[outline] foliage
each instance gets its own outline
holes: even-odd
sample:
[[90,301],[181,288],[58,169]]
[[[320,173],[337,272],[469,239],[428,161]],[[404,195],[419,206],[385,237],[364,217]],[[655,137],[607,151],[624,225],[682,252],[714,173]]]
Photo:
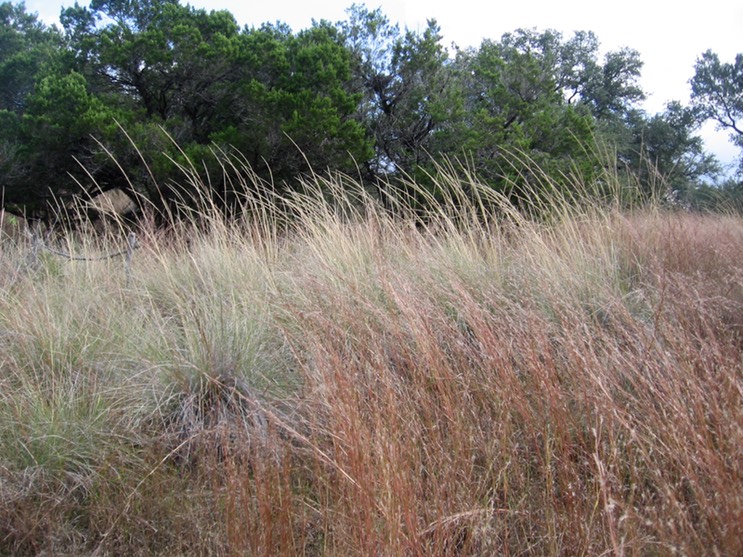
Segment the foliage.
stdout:
[[[729,131],[733,142],[743,149],[743,126],[740,122],[743,118],[743,54],[737,54],[733,63],[722,63],[717,54],[708,49],[697,61],[695,67],[695,74],[690,81],[692,89],[692,104],[698,111],[701,118],[714,120],[720,128]],[[743,158],[740,159],[739,175],[743,176]]]
[[[547,197],[546,183],[568,192],[602,175],[623,167],[655,195],[690,191],[715,178],[715,161],[705,153],[696,134],[698,118],[724,114],[725,106],[735,111],[736,67],[720,64],[710,52],[699,62],[694,110],[673,103],[663,114],[647,115],[636,106],[645,96],[638,85],[642,63],[637,52],[627,47],[600,56],[598,37],[586,30],[565,38],[559,32],[520,29],[472,49],[444,48],[440,26],[432,19],[423,30],[400,29],[380,11],[353,4],[344,22],[319,21],[296,33],[281,23],[241,29],[230,12],[200,10],[177,0],[92,0],[88,6],[75,5],[61,10],[62,29],[45,26],[21,4],[0,3],[0,184],[4,209],[20,216],[50,221],[72,202],[87,202],[113,189],[123,192],[140,215],[153,209],[161,221],[193,208],[204,197],[229,212],[240,206],[240,199],[252,190],[291,191],[299,188],[304,175],[356,174],[385,198],[391,189],[405,190],[423,206],[441,195],[435,180],[443,160],[459,160],[495,190],[523,206],[529,196]],[[247,163],[255,179],[248,184],[234,176],[235,168]],[[711,94],[722,86],[731,103],[719,107]],[[85,218],[101,216],[92,203]],[[411,179],[428,192],[405,186]],[[620,160],[607,160],[605,153],[615,152]],[[185,178],[197,168],[199,180]]]
[[721,168],[715,157],[705,152],[702,139],[694,134],[700,125],[694,109],[682,106],[678,101],[672,101],[666,105],[665,111],[650,117],[636,111],[629,112],[626,119],[626,128],[629,135],[625,149],[618,155],[632,169],[647,195],[668,193],[684,197],[691,190],[711,182],[720,175]]
[[61,47],[61,37],[56,30],[47,28],[32,14],[27,13],[22,4],[14,5],[9,2],[3,2],[0,7],[0,110],[21,113],[25,110],[27,96],[32,92],[35,78],[43,66],[51,60],[55,51]]
[[416,168],[429,162],[431,154],[435,152],[435,137],[458,116],[461,101],[458,97],[446,50],[441,46],[440,28],[433,19],[422,32],[400,31],[399,26],[391,24],[379,9],[372,11],[355,4],[349,11],[349,20],[341,26],[348,46],[354,57],[354,83],[363,93],[359,111],[362,119],[375,141],[376,153],[369,166],[375,173],[384,174],[400,171],[414,173]]
[[562,88],[561,73],[567,70],[557,51],[564,46],[558,33],[550,31],[540,34],[534,31],[519,30],[514,34],[505,34],[500,42],[484,41],[478,50],[460,53],[459,62],[463,75],[469,76],[465,87],[467,111],[465,149],[473,153],[477,170],[485,179],[506,189],[517,186],[517,190],[510,193],[518,198],[540,190],[535,185],[539,178],[529,173],[529,165],[522,164],[524,155],[559,183],[578,167],[589,176],[596,161],[591,159],[591,146],[594,140],[594,122],[588,112],[566,100],[568,91]]
[[[48,192],[33,191],[29,185],[36,177],[28,167],[34,163],[27,158],[29,135],[24,116],[29,109],[30,100],[34,92],[35,82],[52,65],[62,47],[62,38],[56,29],[48,29],[32,14],[27,13],[23,4],[14,5],[4,1],[0,6],[0,124],[0,181],[4,206],[11,211],[19,204],[34,204],[40,196],[44,198]],[[45,175],[44,182],[48,181],[49,176]]]

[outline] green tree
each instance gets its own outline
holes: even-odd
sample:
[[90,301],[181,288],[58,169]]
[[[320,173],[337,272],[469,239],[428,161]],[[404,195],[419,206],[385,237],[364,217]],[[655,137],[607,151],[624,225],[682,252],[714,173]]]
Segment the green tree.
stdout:
[[[211,156],[214,144],[226,154],[237,150],[242,161],[246,161],[264,178],[274,180],[278,185],[291,183],[301,173],[309,170],[308,160],[317,171],[334,170],[352,171],[356,160],[369,158],[369,143],[355,115],[359,97],[350,90],[350,56],[334,26],[321,22],[295,36],[286,25],[265,25],[258,29],[239,29],[232,15],[223,11],[208,12],[179,4],[176,0],[149,0],[141,2],[95,0],[88,8],[73,7],[63,12],[63,23],[72,42],[79,71],[85,74],[99,97],[128,114],[135,124],[130,135],[141,152],[148,152],[155,182],[144,172],[136,181],[138,192],[160,207],[191,196],[172,160],[183,163],[186,154],[196,167],[222,173],[223,167]],[[116,154],[136,167],[139,153],[119,143]],[[162,125],[177,146],[153,130]],[[217,202],[224,201],[229,192],[213,191]]]
[[[362,95],[350,89],[351,77],[351,58],[337,29],[328,22],[321,22],[298,34],[288,44],[287,56],[289,67],[282,102],[285,119],[281,129],[301,150],[302,161],[305,157],[319,170],[332,168],[349,172],[355,167],[354,160],[363,163],[371,157],[370,142],[366,139],[363,127],[356,117],[356,110]],[[294,149],[295,165],[300,166],[299,153]]]
[[22,3],[15,5],[5,2],[0,5],[0,183],[4,209],[31,218],[42,218],[47,215],[49,202],[60,203],[74,190],[82,191],[75,181],[83,173],[79,165],[92,162],[95,149],[88,134],[98,125],[98,118],[106,109],[101,105],[96,105],[88,93],[85,79],[79,74],[64,75],[66,62],[63,37],[57,28],[44,26],[34,14],[29,14]]
[[25,110],[27,97],[32,92],[36,78],[44,66],[50,62],[62,45],[62,38],[57,29],[47,27],[39,21],[35,14],[29,14],[22,3],[15,5],[4,1],[0,6],[0,109],[21,113]]
[[560,32],[519,29],[503,35],[499,41],[484,40],[478,49],[459,51],[452,65],[464,99],[460,122],[450,128],[456,131],[444,152],[462,152],[468,155],[480,177],[499,189],[504,189],[517,199],[539,192],[547,175],[552,184],[570,189],[582,179],[588,182],[603,169],[597,143],[609,135],[607,130],[623,129],[626,115],[643,96],[636,83],[642,65],[636,52],[628,49],[608,53],[603,60],[599,60],[599,41],[593,33],[580,31],[565,40]]
[[63,207],[75,198],[90,199],[105,191],[105,180],[90,179],[112,171],[114,164],[94,136],[104,138],[116,132],[114,121],[118,114],[89,92],[84,76],[75,72],[65,74],[51,73],[39,79],[32,94],[27,97],[27,109],[12,128],[20,147],[16,154],[24,171],[14,174],[4,169],[4,200],[6,209],[30,218],[49,219],[55,208]]
[[447,51],[441,44],[440,27],[431,19],[423,32],[401,31],[398,25],[391,24],[379,9],[371,11],[362,6],[354,5],[349,10],[349,20],[340,24],[348,47],[353,55],[354,85],[363,95],[359,108],[359,116],[374,141],[376,153],[369,166],[371,175],[403,172],[414,175],[417,168],[427,165],[437,150],[436,136],[445,132],[461,111],[461,100],[452,72]]
[[361,96],[351,89],[350,54],[344,46],[336,28],[327,22],[318,22],[295,36],[286,25],[268,25],[242,32],[236,72],[236,85],[240,101],[231,107],[229,125],[211,135],[210,139],[226,151],[235,150],[263,177],[273,180],[276,186],[289,185],[299,176],[310,171],[322,173],[328,170],[350,172],[371,157],[371,144],[355,112]]
[[677,199],[688,199],[697,188],[719,176],[721,171],[719,163],[715,157],[705,151],[703,139],[696,134],[699,127],[699,121],[694,109],[682,105],[677,101],[672,101],[666,105],[664,112],[649,116],[640,111],[632,111],[627,118],[627,132],[629,136],[626,145],[618,154],[632,170],[645,195],[671,195]]
[[[736,55],[734,62],[726,63],[721,62],[717,54],[708,49],[697,61],[695,67],[695,74],[690,81],[692,91],[691,100],[701,119],[711,119],[715,121],[720,129],[728,130],[734,144],[743,149],[743,54]],[[739,175],[743,177],[743,158],[740,158]]]
[[[69,37],[74,38],[80,71],[89,75],[99,94],[109,96],[112,100],[144,110],[147,118],[156,118],[163,122],[180,116],[188,127],[187,136],[203,140],[209,135],[212,125],[216,106],[224,95],[223,86],[229,81],[233,68],[239,28],[229,12],[208,12],[179,4],[174,0],[148,0],[144,2],[112,1],[97,0],[87,9],[75,6],[64,11],[62,19]],[[100,27],[93,24],[100,21],[109,22]]]
[[545,173],[556,183],[569,187],[572,181],[571,175],[578,172],[590,175],[596,163],[590,157],[595,120],[588,110],[574,102],[575,93],[570,89],[578,86],[580,77],[564,56],[564,46],[561,35],[553,31],[542,32],[519,30],[505,35],[498,41],[484,40],[479,49],[461,52],[457,62],[466,90],[466,132],[463,148],[472,155],[475,168],[481,177],[497,188],[509,193],[517,201],[539,190]]
[[599,121],[611,118],[621,117],[625,114],[638,102],[645,99],[645,94],[636,82],[640,77],[643,64],[637,51],[629,48],[623,48],[619,50],[607,53],[603,65],[599,65],[589,62],[582,75],[579,90],[581,101],[589,107],[594,115]]

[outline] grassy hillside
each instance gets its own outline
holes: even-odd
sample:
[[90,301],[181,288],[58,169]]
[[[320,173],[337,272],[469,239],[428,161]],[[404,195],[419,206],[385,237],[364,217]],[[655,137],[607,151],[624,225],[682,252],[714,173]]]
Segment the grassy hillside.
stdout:
[[[175,555],[743,555],[743,379],[741,349],[743,318],[743,220],[735,217],[590,208],[560,210],[540,220],[526,220],[491,198],[486,205],[454,193],[421,221],[400,208],[395,216],[383,211],[354,184],[340,179],[285,202],[297,219],[283,224],[264,206],[229,224],[210,214],[199,224],[162,231],[142,227],[130,269],[119,256],[79,262],[58,253],[91,258],[118,252],[126,244],[123,230],[2,243],[0,254],[0,554]],[[332,205],[321,200],[328,190],[356,191]]]

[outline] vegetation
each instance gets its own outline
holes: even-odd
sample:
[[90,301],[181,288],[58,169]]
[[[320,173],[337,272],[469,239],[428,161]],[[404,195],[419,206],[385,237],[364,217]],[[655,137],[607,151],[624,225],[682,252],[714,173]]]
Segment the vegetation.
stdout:
[[[95,257],[120,251],[126,231],[78,232],[2,243],[0,274],[0,554],[391,555],[601,555],[741,554],[743,412],[741,359],[743,227],[738,217],[646,210],[632,212],[577,203],[546,182],[553,210],[536,220],[525,218],[488,185],[441,168],[436,187],[450,196],[429,203],[427,215],[393,197],[384,207],[357,182],[342,176],[305,181],[302,194],[289,192],[279,199],[245,198],[241,220],[226,219],[218,206],[207,207],[193,224],[184,221],[168,230],[144,224],[137,230],[140,245],[126,274],[121,259]],[[59,253],[95,259],[71,261]]]
[[[386,187],[403,188],[409,178],[423,186],[445,156],[466,160],[487,185],[518,203],[540,180],[521,164],[525,152],[557,186],[569,190],[578,174],[590,181],[605,172],[606,152],[617,153],[619,167],[640,179],[642,197],[664,196],[693,206],[719,175],[719,163],[705,152],[696,131],[703,119],[714,118],[734,131],[739,113],[740,82],[737,66],[721,63],[713,53],[704,53],[697,67],[692,108],[674,102],[662,113],[650,116],[637,108],[645,93],[636,85],[643,65],[638,52],[626,47],[599,57],[599,38],[585,30],[566,38],[556,31],[518,30],[470,49],[444,48],[436,21],[420,31],[402,30],[379,11],[354,4],[344,22],[319,21],[296,33],[281,23],[241,29],[230,12],[200,10],[173,0],[92,0],[88,7],[77,5],[61,10],[61,28],[45,26],[21,4],[0,4],[0,186],[3,209],[20,217],[48,221],[59,216],[58,207],[93,199],[113,189],[129,197],[135,219],[152,208],[162,219],[189,198],[195,207],[201,194],[180,180],[180,166],[192,160],[203,181],[219,172],[213,152],[238,156],[270,191],[291,191],[313,173],[330,177],[335,171],[359,177],[370,191],[384,199]],[[210,183],[211,200],[228,213],[239,206],[238,180]],[[728,197],[736,197],[738,177],[725,190]],[[83,218],[99,218],[93,203]]]
[[[720,128],[731,132],[731,137],[736,146],[743,147],[743,128],[740,123],[743,113],[743,54],[738,54],[733,63],[722,63],[717,55],[713,52],[708,50],[696,61],[695,74],[691,81],[693,105],[703,118],[714,120]],[[743,165],[743,159],[739,162]]]
[[641,60],[630,48],[600,56],[595,35],[518,30],[469,50],[443,49],[435,21],[420,33],[398,29],[380,12],[353,5],[345,22],[319,22],[297,34],[282,24],[240,29],[228,12],[205,12],[172,0],[94,0],[62,11],[62,30],[44,26],[21,5],[0,5],[0,554],[167,555],[743,555],[739,526],[743,521],[743,284],[739,178],[710,184],[719,167],[694,134],[701,121],[714,117],[737,133],[739,69],[706,52],[697,64],[692,107],[674,103],[652,117],[638,110]]

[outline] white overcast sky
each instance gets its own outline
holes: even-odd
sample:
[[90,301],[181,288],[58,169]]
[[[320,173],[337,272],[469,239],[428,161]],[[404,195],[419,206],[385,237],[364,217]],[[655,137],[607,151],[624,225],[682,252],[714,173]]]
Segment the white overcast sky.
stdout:
[[[689,91],[688,80],[692,77],[695,60],[704,50],[713,49],[724,62],[732,62],[737,53],[743,53],[743,3],[739,0],[707,0],[703,2],[673,2],[665,0],[623,0],[609,3],[595,0],[514,0],[488,2],[475,0],[369,0],[364,4],[371,9],[380,7],[390,20],[410,29],[423,29],[428,18],[435,18],[440,25],[446,46],[453,42],[462,47],[479,45],[483,38],[499,39],[502,34],[519,28],[556,29],[567,38],[576,30],[593,31],[600,40],[603,52],[627,46],[638,50],[644,63],[641,85],[649,96],[643,107],[650,113],[660,112],[669,100],[688,101]],[[309,27],[313,19],[335,22],[346,18],[345,11],[354,0],[326,0],[315,2],[304,0],[265,0],[254,2],[235,0],[180,0],[184,4],[211,10],[229,10],[241,25],[258,26],[265,22],[285,21],[295,31]],[[716,133],[710,122],[702,131],[709,149],[724,162],[730,162],[739,151],[729,143],[726,133]],[[26,7],[49,23],[56,21],[62,6],[72,5],[75,0],[26,0]],[[87,0],[78,0],[80,4],[87,5]]]

